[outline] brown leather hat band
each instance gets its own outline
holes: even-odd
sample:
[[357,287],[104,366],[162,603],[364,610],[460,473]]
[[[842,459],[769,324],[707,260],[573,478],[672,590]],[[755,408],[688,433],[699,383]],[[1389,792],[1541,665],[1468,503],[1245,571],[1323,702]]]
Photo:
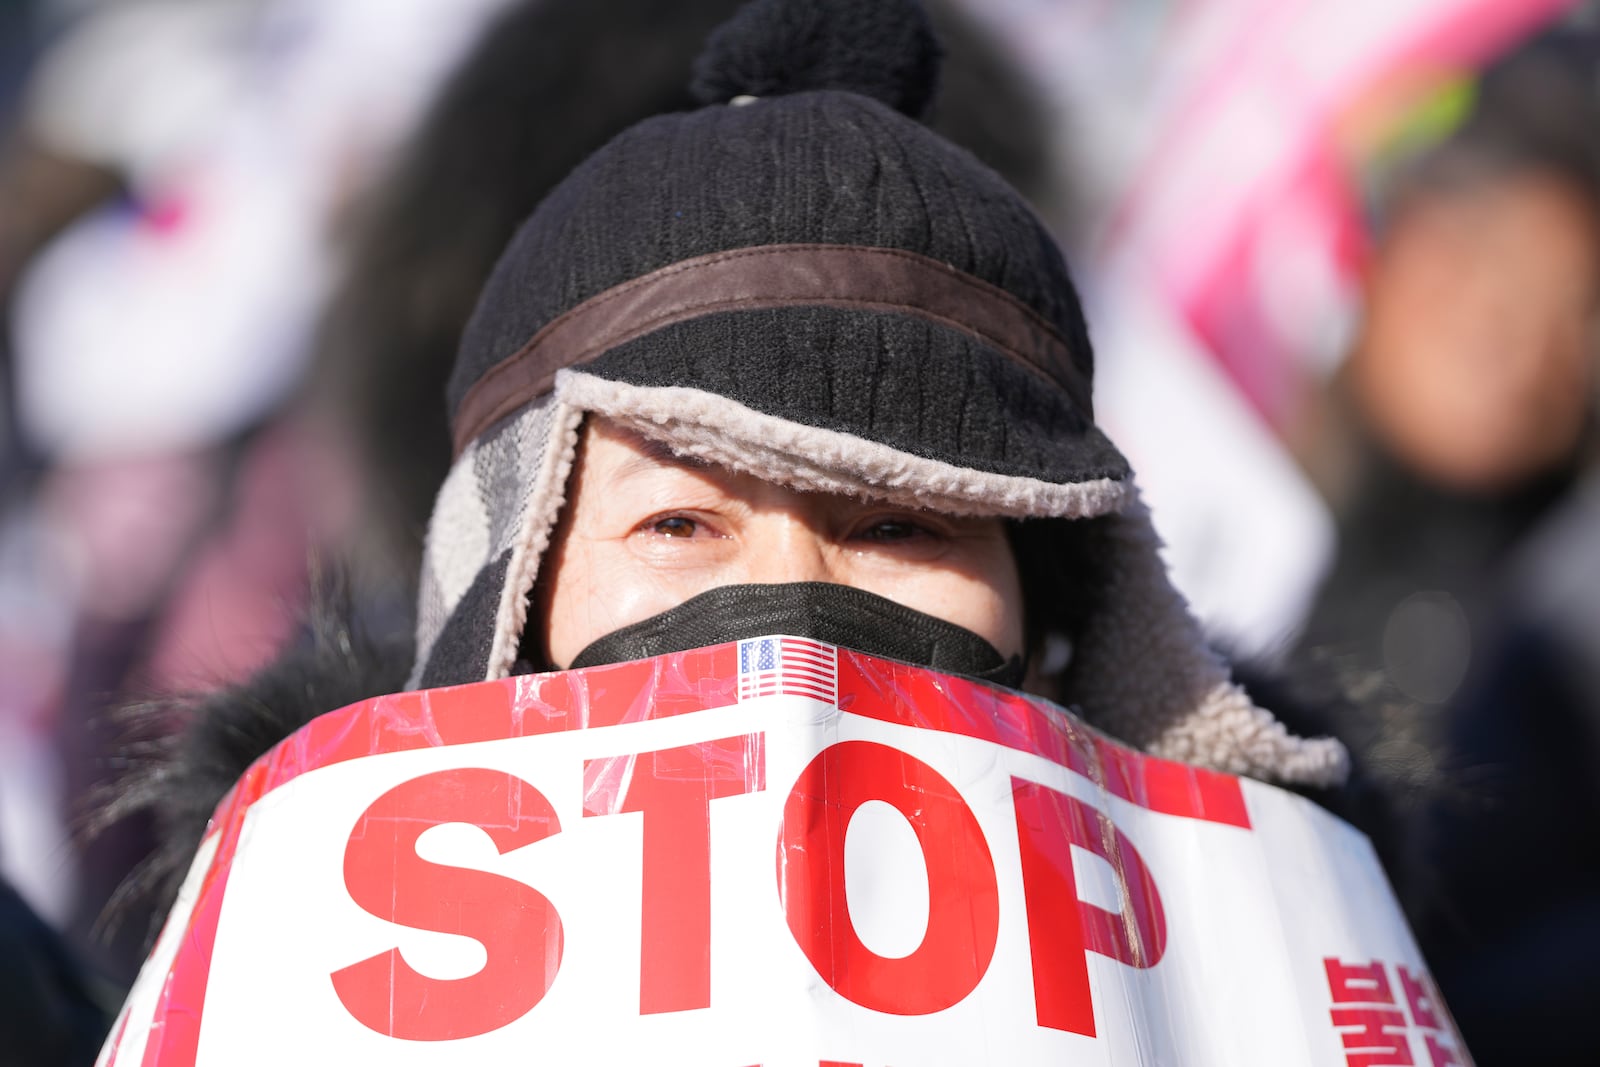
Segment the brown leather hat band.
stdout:
[[455,455],[497,421],[551,389],[557,370],[579,365],[629,341],[672,324],[715,312],[798,306],[825,306],[910,314],[968,334],[1063,389],[1087,418],[1091,413],[1089,387],[1073,362],[1070,348],[1049,322],[1010,293],[931,258],[900,250],[845,245],[789,244],[738,249],[684,260],[613,287],[567,310],[536,333],[521,349],[492,367],[468,390],[455,414],[453,432]]

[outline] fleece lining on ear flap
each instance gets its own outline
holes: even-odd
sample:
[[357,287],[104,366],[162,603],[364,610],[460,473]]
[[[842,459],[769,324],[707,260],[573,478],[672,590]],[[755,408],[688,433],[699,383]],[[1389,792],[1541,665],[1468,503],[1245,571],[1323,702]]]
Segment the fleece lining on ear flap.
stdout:
[[1079,638],[1065,695],[1095,725],[1117,738],[1153,754],[1244,776],[1296,785],[1331,786],[1341,784],[1348,774],[1349,754],[1337,740],[1297,738],[1232,681],[1224,659],[1208,646],[1199,625],[1168,578],[1148,510],[1134,492],[1121,514],[1106,519],[1101,608]]

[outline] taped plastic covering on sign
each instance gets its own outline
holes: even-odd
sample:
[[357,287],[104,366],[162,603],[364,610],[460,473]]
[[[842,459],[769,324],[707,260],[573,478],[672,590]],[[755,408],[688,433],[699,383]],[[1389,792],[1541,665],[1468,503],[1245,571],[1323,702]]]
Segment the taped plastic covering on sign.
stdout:
[[1431,1065],[1470,1063],[1365,837],[1306,800],[1274,787],[1131,752],[1038,698],[805,640],[778,635],[629,663],[376,698],[317,718],[255,763],[220,806],[174,910],[100,1058],[123,1067],[305,1063],[524,1064],[531,1054],[558,1063],[902,1067],[981,1064]]

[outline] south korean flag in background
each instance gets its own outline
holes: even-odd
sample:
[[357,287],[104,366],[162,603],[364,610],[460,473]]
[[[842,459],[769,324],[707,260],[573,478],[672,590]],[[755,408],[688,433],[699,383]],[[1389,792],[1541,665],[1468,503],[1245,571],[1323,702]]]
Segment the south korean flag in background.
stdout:
[[739,673],[739,699],[743,701],[765,696],[778,695],[802,696],[832,704],[837,703],[837,651],[835,646],[803,638],[773,636],[741,641],[738,647]]

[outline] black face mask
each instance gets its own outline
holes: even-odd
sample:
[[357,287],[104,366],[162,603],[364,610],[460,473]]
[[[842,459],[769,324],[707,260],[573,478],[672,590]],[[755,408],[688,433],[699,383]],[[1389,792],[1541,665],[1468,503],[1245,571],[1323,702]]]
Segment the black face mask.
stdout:
[[1011,687],[1020,686],[1026,667],[1020,655],[1007,659],[985,639],[969,630],[860,589],[832,583],[806,583],[733,585],[713,589],[655,616],[601,637],[578,653],[569,666],[577,668],[634,660],[739,640],[777,634],[804,637],[870,654]]

